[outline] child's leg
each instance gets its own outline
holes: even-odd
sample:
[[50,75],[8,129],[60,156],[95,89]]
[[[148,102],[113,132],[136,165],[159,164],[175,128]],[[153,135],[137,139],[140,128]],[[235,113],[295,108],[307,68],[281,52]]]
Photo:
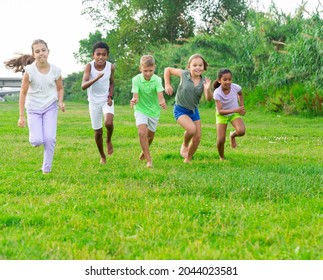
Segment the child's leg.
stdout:
[[222,124],[218,123],[217,126],[217,147],[220,159],[220,160],[224,160],[224,147],[226,136],[226,134],[227,124]]
[[191,144],[189,145],[188,154],[187,158],[183,161],[189,163],[190,162],[198,147],[201,139],[201,121],[199,120],[195,121],[194,122],[196,128],[196,132],[192,138]]
[[107,136],[106,140],[107,146],[107,151],[108,155],[112,155],[113,151],[113,147],[112,142],[111,140],[114,128],[113,119],[114,115],[110,113],[108,113],[104,115],[104,120],[105,126],[107,130]]
[[106,156],[104,152],[103,143],[103,130],[101,127],[100,129],[94,130],[94,135],[95,141],[101,157],[100,162],[101,164],[105,164],[106,162]]
[[44,152],[44,156],[43,165],[42,167],[43,173],[49,173],[51,170],[56,142],[57,120],[57,112],[58,114],[57,106],[56,102],[52,105],[44,112],[43,117],[43,122]]
[[239,118],[235,119],[231,122],[233,126],[235,129],[236,130],[230,133],[230,138],[231,146],[232,148],[236,148],[237,144],[236,143],[236,137],[240,137],[244,135],[245,133],[245,126],[243,121],[242,118]]
[[189,146],[190,142],[195,134],[196,134],[196,126],[195,124],[190,117],[186,115],[182,115],[177,119],[177,123],[183,127],[185,129],[183,142],[180,153],[181,153],[182,157],[186,158],[188,155]]
[[[148,144],[149,148],[154,139],[155,133],[156,132],[150,131],[148,128]],[[139,157],[140,160],[144,160],[145,159],[145,155],[143,151],[142,151]]]
[[29,132],[29,141],[32,146],[37,147],[43,144],[43,114],[44,113],[40,112],[27,111],[27,116]]
[[89,105],[89,111],[91,120],[91,124],[94,131],[94,138],[98,149],[100,154],[100,163],[105,165],[106,161],[106,156],[104,152],[103,145],[103,140],[102,119],[102,108],[105,104],[94,104],[90,102]]
[[140,143],[142,149],[142,153],[143,153],[147,162],[147,167],[151,167],[152,165],[152,161],[149,149],[148,129],[148,128],[146,124],[141,124],[137,126],[138,128],[138,132]]
[[111,140],[114,128],[113,120],[114,114],[114,103],[113,101],[111,106],[110,106],[105,102],[102,107],[102,111],[104,116],[104,123],[107,130],[107,136],[106,140],[107,146],[107,151],[108,155],[112,155],[113,151],[113,147],[112,142]]

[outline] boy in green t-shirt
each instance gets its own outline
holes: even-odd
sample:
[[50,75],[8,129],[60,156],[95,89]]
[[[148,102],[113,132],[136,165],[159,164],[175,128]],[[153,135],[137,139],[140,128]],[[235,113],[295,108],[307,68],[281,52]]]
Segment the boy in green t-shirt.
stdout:
[[139,159],[142,160],[146,159],[146,166],[149,168],[153,167],[149,147],[153,141],[160,115],[161,108],[166,109],[167,106],[163,94],[162,79],[155,74],[154,73],[156,67],[154,58],[150,55],[143,55],[140,60],[140,65],[139,69],[141,73],[135,76],[132,80],[132,89],[133,97],[130,102],[130,106],[134,108],[134,114],[136,121],[140,143],[142,150]]

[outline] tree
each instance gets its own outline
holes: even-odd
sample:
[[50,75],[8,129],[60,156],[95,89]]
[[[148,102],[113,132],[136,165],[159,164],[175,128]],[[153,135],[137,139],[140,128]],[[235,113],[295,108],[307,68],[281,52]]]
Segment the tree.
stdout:
[[194,9],[200,12],[201,17],[202,25],[203,23],[202,31],[206,31],[208,33],[213,33],[214,29],[222,25],[226,21],[231,18],[241,23],[245,24],[247,20],[247,15],[248,11],[247,0],[220,0],[216,1],[212,0],[197,0],[192,2],[191,9]]
[[195,22],[191,14],[186,12],[192,1],[187,0],[148,0],[144,1],[140,0],[83,0],[84,9],[82,13],[88,15],[100,30],[104,33],[113,30],[117,31],[119,35],[121,47],[132,50],[144,49],[147,44],[155,45],[167,42],[174,42],[181,37],[190,37],[194,35]]

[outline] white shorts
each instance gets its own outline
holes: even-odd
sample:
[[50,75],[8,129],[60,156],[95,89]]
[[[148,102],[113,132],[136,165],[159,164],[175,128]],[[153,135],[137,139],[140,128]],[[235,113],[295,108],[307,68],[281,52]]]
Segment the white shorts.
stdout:
[[105,114],[110,114],[114,115],[114,102],[112,99],[112,104],[110,107],[106,102],[99,104],[91,103],[90,101],[89,105],[89,109],[92,127],[95,130],[101,129],[103,125],[102,122],[102,116],[107,115]]
[[150,117],[140,112],[135,112],[134,114],[136,121],[136,126],[138,126],[142,124],[146,124],[147,125],[149,130],[153,132],[155,132],[157,128],[158,120],[159,122],[159,117]]

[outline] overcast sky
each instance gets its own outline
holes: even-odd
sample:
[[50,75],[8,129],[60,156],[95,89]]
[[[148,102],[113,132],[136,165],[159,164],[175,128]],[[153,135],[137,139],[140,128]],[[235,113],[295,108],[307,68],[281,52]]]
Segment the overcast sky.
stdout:
[[[82,0],[0,0],[0,24],[1,28],[0,57],[0,77],[20,77],[22,74],[15,74],[3,66],[3,61],[15,56],[15,53],[31,53],[31,45],[33,40],[41,38],[47,42],[50,50],[49,61],[62,69],[63,78],[69,74],[83,70],[83,65],[77,64],[73,57],[73,53],[78,51],[80,40],[87,38],[89,33],[95,31],[94,25],[89,21],[87,17],[81,15],[82,5]],[[293,13],[302,0],[275,0],[279,8],[288,13]],[[318,0],[307,0],[307,8],[312,9],[318,5]],[[267,7],[272,0],[259,0],[258,7]]]

